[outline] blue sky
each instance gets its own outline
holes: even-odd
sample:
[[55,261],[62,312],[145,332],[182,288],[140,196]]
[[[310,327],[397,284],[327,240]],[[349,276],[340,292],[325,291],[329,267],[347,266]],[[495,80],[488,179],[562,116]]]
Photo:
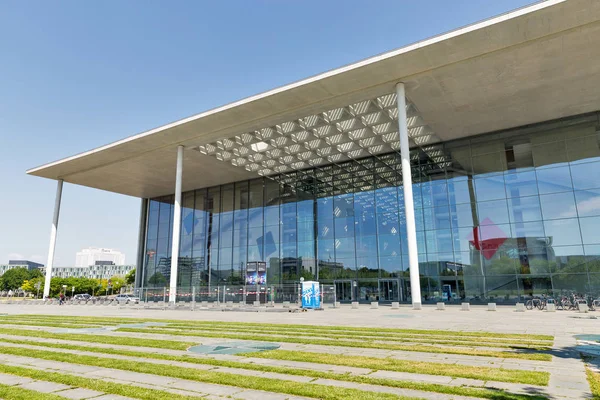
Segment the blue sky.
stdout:
[[[346,0],[305,0],[169,1],[141,0],[65,1],[5,0],[0,3],[0,181],[0,263],[19,257],[46,262],[56,183],[52,181],[25,175],[26,170],[217,106],[475,22],[532,3],[524,0],[483,1],[479,0],[366,1]],[[125,252],[129,263],[135,261],[140,199],[64,184],[55,266],[74,265],[76,251],[87,246],[111,247]]]

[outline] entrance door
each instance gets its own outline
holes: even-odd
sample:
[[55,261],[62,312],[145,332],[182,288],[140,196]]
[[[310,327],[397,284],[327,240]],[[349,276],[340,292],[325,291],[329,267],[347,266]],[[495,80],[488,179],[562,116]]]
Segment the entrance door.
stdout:
[[402,297],[402,290],[399,279],[380,279],[379,282],[379,297],[380,301],[385,302],[397,302],[401,301]]
[[334,283],[336,294],[336,301],[341,302],[351,302],[355,301],[355,297],[353,284],[353,280],[335,280]]

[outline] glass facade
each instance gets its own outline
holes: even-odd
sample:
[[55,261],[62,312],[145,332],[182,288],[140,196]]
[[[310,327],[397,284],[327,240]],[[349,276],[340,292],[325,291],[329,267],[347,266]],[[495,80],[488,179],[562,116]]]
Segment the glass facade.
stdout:
[[[521,296],[566,292],[597,293],[600,289],[600,177],[599,116],[591,114],[411,150],[413,189],[423,303],[444,300],[513,302]],[[285,174],[190,191],[183,194],[178,286],[202,288],[217,285],[244,285],[247,262],[264,261],[267,265],[267,285],[273,287],[295,283],[302,277],[334,286],[340,301],[410,301],[410,292],[402,180],[399,154],[392,153]],[[162,287],[169,285],[173,208],[173,196],[151,199],[148,211],[143,287]]]

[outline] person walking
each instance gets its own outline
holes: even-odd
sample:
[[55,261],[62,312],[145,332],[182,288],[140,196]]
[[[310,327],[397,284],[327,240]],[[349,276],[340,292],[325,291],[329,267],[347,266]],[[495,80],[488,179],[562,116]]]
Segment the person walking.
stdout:
[[59,305],[63,305],[65,298],[64,294],[62,292],[59,297]]

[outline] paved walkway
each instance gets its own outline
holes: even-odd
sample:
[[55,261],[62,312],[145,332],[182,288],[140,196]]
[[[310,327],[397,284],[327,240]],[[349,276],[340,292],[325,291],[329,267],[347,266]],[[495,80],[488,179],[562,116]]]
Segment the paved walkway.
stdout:
[[[600,313],[581,314],[563,311],[553,313],[537,311],[515,312],[513,307],[500,308],[495,312],[488,312],[486,308],[473,306],[471,311],[462,311],[457,307],[448,307],[444,312],[425,306],[423,310],[415,311],[407,307],[395,311],[389,308],[371,309],[367,306],[354,310],[348,307],[303,313],[231,312],[170,310],[166,312],[157,310],[135,309],[113,307],[0,305],[0,313],[20,314],[76,315],[184,320],[297,324],[333,326],[357,326],[374,328],[437,329],[447,331],[478,331],[508,333],[529,333],[555,335],[552,362],[544,362],[506,358],[502,359],[432,353],[351,348],[339,346],[324,346],[283,343],[281,349],[350,355],[359,355],[373,357],[392,357],[406,360],[425,361],[497,368],[548,371],[551,375],[549,387],[543,388],[550,399],[581,399],[592,398],[586,379],[584,365],[576,349],[575,334],[600,333]],[[467,382],[436,376],[391,372],[379,371],[371,375],[395,379],[405,379],[421,382],[429,381],[449,385],[467,384],[477,386],[493,384],[500,388],[497,383]],[[119,332],[106,332],[110,335],[159,338],[172,340],[191,341],[197,340],[205,344],[229,341],[225,339],[194,337],[178,337],[155,334],[143,334]],[[333,370],[331,366],[286,361],[276,365]],[[507,384],[506,389],[517,392],[542,390],[539,388]],[[355,374],[367,374],[363,369],[348,370],[343,367],[332,367],[338,372],[347,372]],[[248,358],[232,356],[213,356],[217,358],[248,362]],[[147,349],[150,351],[180,354],[170,350]],[[251,362],[268,362],[261,359],[252,359]],[[438,394],[428,393],[440,398]]]

